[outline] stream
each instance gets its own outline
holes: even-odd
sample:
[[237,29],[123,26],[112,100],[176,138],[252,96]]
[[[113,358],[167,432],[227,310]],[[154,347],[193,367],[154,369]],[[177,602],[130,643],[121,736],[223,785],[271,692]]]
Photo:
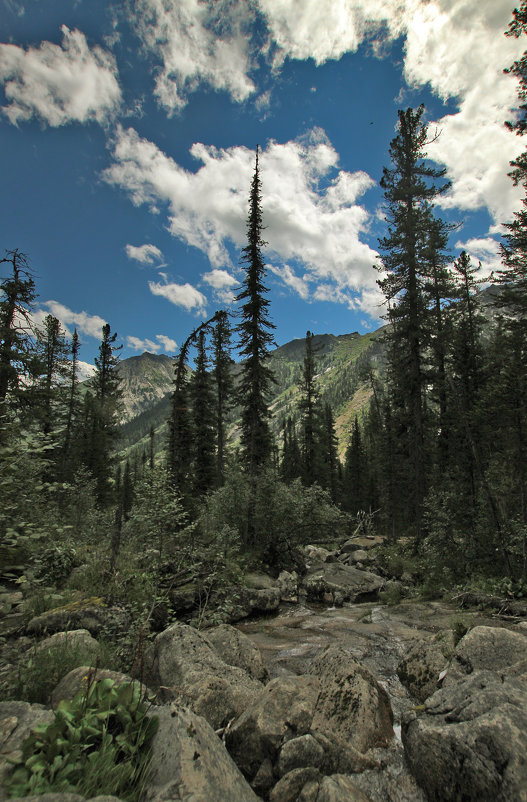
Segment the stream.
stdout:
[[320,605],[282,604],[276,616],[240,623],[237,627],[258,646],[272,678],[290,673],[304,674],[314,656],[327,646],[339,645],[348,650],[353,657],[367,667],[388,692],[393,710],[395,739],[389,749],[373,750],[380,768],[353,777],[373,802],[424,802],[425,797],[407,770],[401,740],[401,717],[404,711],[419,704],[406,690],[397,677],[397,666],[405,652],[417,641],[450,627],[453,618],[461,618],[468,624],[490,624],[489,619],[476,612],[462,611],[443,601],[408,600],[394,606],[387,606],[374,603],[352,604],[337,608]]

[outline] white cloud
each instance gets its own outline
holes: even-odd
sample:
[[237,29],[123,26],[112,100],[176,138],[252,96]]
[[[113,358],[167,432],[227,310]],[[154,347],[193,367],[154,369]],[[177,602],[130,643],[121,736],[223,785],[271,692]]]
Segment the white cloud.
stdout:
[[489,275],[493,271],[497,271],[503,269],[499,244],[493,237],[486,237],[482,238],[472,238],[464,242],[459,240],[455,246],[459,251],[464,250],[468,253],[475,265],[481,261],[481,269],[480,273],[481,277]]
[[507,0],[441,0],[332,0],[330,4],[312,0],[259,0],[259,6],[266,19],[275,47],[275,65],[279,66],[286,57],[297,59],[313,58],[317,64],[340,57],[347,52],[355,52],[366,38],[374,36],[374,52],[383,57],[387,50],[378,44],[402,35],[405,40],[404,73],[409,86],[421,86],[428,84],[439,97],[457,99],[459,111],[436,121],[442,136],[428,148],[430,157],[445,165],[454,186],[442,201],[443,206],[470,209],[487,207],[497,222],[508,219],[519,205],[522,189],[513,187],[507,176],[509,161],[515,157],[520,149],[517,139],[502,123],[511,117],[510,109],[517,105],[515,80],[502,71],[522,54],[523,41],[503,36],[511,17],[512,4]]
[[195,309],[199,313],[204,311],[207,300],[203,294],[189,283],[181,284],[167,282],[163,283],[149,281],[149,287],[152,294],[159,296],[164,297],[175,305],[184,307],[188,311]]
[[204,281],[217,290],[222,290],[231,288],[239,284],[238,280],[226,271],[219,269],[215,269],[205,274],[202,277]]
[[70,325],[82,333],[100,340],[102,337],[102,327],[107,324],[104,319],[96,315],[90,315],[84,311],[80,312],[74,312],[62,304],[54,300],[50,300],[43,304],[49,311],[54,316],[66,327]]
[[[300,263],[313,280],[333,281],[340,287],[358,291],[364,287],[375,289],[377,276],[372,268],[377,254],[360,239],[367,230],[370,216],[357,201],[375,182],[362,170],[352,174],[338,169],[338,155],[322,130],[316,129],[306,136],[283,144],[271,142],[263,152],[260,164],[263,189],[262,205],[268,243],[266,254],[272,262]],[[105,180],[124,189],[135,205],[148,204],[157,212],[162,204],[167,208],[169,230],[173,235],[204,252],[215,270],[231,266],[228,242],[239,248],[245,244],[248,193],[254,168],[254,153],[243,147],[233,147],[225,150],[194,143],[190,153],[203,164],[196,172],[187,171],[166,155],[152,142],[140,138],[133,129],[119,129],[114,148],[114,164],[103,173]],[[159,294],[168,294],[167,285],[160,285]]]
[[162,335],[158,334],[155,339],[161,344],[163,352],[168,354],[175,353],[178,347],[176,341],[166,335]]
[[63,25],[61,29],[63,36],[62,47],[47,41],[42,42],[39,48],[30,47],[26,50],[11,44],[0,44],[0,76],[8,103],[3,110],[13,124],[36,117],[54,128],[74,121],[85,122],[94,121],[103,124],[118,108],[121,101],[121,93],[114,56],[97,45],[90,49],[83,33]]
[[281,267],[274,265],[270,266],[271,271],[282,280],[285,284],[293,289],[303,300],[307,300],[309,297],[309,287],[306,280],[296,275],[289,265],[286,264]]
[[156,57],[160,56],[162,65],[157,75],[154,90],[160,104],[171,114],[186,105],[188,94],[202,84],[207,84],[214,89],[228,91],[235,101],[244,101],[256,88],[247,74],[250,68],[249,39],[249,26],[253,18],[251,5],[244,0],[159,0],[138,0],[136,18],[137,30],[145,45]]
[[126,253],[129,259],[133,260],[146,265],[153,265],[157,262],[160,263],[163,259],[163,255],[161,251],[157,246],[150,244],[145,244],[141,246],[135,246],[128,244],[125,247]]

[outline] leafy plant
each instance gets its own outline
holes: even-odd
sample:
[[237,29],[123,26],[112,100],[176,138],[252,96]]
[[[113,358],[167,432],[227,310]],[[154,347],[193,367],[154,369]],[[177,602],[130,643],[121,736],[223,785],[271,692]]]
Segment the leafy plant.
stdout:
[[141,799],[147,775],[151,741],[157,729],[158,718],[150,717],[138,683],[117,686],[112,679],[104,679],[88,685],[88,689],[79,692],[73,699],[60,701],[53,722],[37,725],[22,745],[22,755],[7,780],[7,787],[10,798],[50,792],[76,793],[89,797],[96,795],[114,795],[131,802]]

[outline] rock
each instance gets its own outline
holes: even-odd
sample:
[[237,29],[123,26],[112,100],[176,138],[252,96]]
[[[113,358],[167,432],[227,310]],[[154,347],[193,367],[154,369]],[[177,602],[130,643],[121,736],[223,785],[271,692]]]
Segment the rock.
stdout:
[[181,614],[190,612],[195,608],[198,597],[198,588],[196,583],[188,583],[184,585],[169,591],[169,600],[171,609],[176,613]]
[[364,753],[373,746],[387,746],[394,735],[392,726],[393,716],[388,694],[371,673],[359,663],[342,647],[333,646],[320,653],[313,661],[308,673],[320,679],[320,691],[312,723],[313,732],[319,731],[328,738],[336,738]]
[[364,754],[349,744],[344,742],[336,733],[330,739],[319,732],[315,732],[314,737],[324,751],[324,755],[322,763],[320,767],[321,773],[329,775],[339,773],[345,774],[360,773],[370,769],[374,769],[378,767],[378,763],[375,758],[368,754]]
[[269,792],[274,785],[276,780],[274,774],[272,762],[269,758],[266,758],[260,766],[254,778],[251,783],[251,786],[256,793],[260,796],[266,798]]
[[[50,792],[49,793],[22,797],[18,797],[19,802],[86,802],[85,797],[74,793]],[[113,796],[109,799],[115,799]],[[104,799],[108,799],[106,796]],[[94,802],[91,799],[90,802]]]
[[155,642],[156,661],[155,670],[160,688],[160,698],[164,701],[178,700],[191,708],[195,713],[204,717],[215,730],[224,726],[233,718],[239,715],[261,691],[261,684],[248,675],[243,669],[229,665],[221,659],[206,636],[189,626],[176,623],[157,636]]
[[248,673],[254,679],[264,683],[268,678],[268,672],[262,661],[261,655],[258,649],[248,637],[234,627],[226,624],[206,630],[206,636],[219,656],[228,666],[237,666]]
[[4,782],[10,771],[12,766],[9,761],[20,754],[20,750],[23,742],[34,726],[52,721],[54,717],[53,712],[41,705],[16,701],[0,702],[0,802],[4,802],[8,798],[4,786]]
[[369,799],[349,776],[341,774],[337,774],[330,777],[325,777],[321,780],[316,798],[316,802],[370,802]]
[[454,656],[444,681],[445,686],[450,685],[467,675],[478,670],[485,670],[500,671],[526,659],[527,659],[527,640],[523,634],[498,627],[478,626],[468,632],[458,643],[455,649]]
[[298,603],[298,589],[299,579],[296,571],[291,572],[285,571],[281,571],[278,577],[278,584],[281,596],[281,601],[285,602]]
[[284,775],[272,790],[269,796],[269,802],[295,802],[306,783],[312,783],[318,781],[320,775],[316,768],[311,767],[295,769]]
[[51,651],[58,649],[67,649],[71,652],[79,652],[84,661],[95,660],[100,652],[100,648],[99,644],[90,634],[86,629],[80,629],[67,632],[59,632],[45,639],[36,645],[36,652]]
[[241,716],[227,730],[225,734],[227,748],[238,766],[249,780],[253,778],[264,760],[268,757],[273,763],[279,750],[287,740],[309,733],[321,683],[316,677],[287,675],[272,680],[253,701]]
[[324,749],[311,734],[307,734],[287,741],[283,746],[280,751],[277,764],[277,769],[279,777],[283,776],[294,769],[312,766],[316,768],[320,767],[324,759]]
[[302,548],[303,553],[308,560],[315,560],[324,563],[334,561],[331,559],[335,557],[335,552],[334,552],[319,546],[307,545]]
[[421,641],[412,646],[402,659],[397,668],[398,677],[402,683],[415,698],[422,702],[436,691],[438,687],[439,676],[446,667],[453,654],[454,648],[454,635],[449,629],[429,640]]
[[350,557],[350,562],[355,563],[359,563],[357,562],[363,563],[371,561],[371,557],[364,549],[358,549],[351,552]]
[[525,733],[527,729],[527,684],[524,680],[508,677],[489,671],[476,671],[468,677],[438,691],[426,701],[424,713],[418,717],[414,711],[403,717],[402,738],[410,768],[430,800],[474,802],[525,802],[527,798],[527,763],[525,759]]
[[317,800],[319,788],[319,783],[316,779],[312,781],[308,781],[303,787],[298,797],[297,798],[297,802],[316,802]]
[[26,628],[27,633],[34,635],[52,634],[74,629],[84,629],[94,636],[98,635],[103,629],[107,635],[110,630],[126,630],[130,623],[130,617],[121,607],[107,608],[101,598],[92,597],[84,600],[73,602],[67,605],[47,611],[40,615],[31,619]]
[[270,576],[262,572],[250,572],[245,574],[244,579],[245,586],[250,589],[261,590],[277,587],[277,582]]
[[[112,679],[118,685],[128,684],[133,681],[131,677],[122,673],[104,669],[94,669],[87,666],[81,666],[69,672],[59,683],[53,691],[51,695],[51,705],[54,710],[58,706],[59,702],[65,699],[71,699],[81,690],[87,687],[88,681],[88,677],[91,676],[91,681],[96,681],[108,678]],[[144,685],[135,680],[136,684],[140,684],[142,695],[149,698],[153,697],[152,692]]]
[[308,600],[317,601],[323,599],[326,593],[333,597],[338,594],[343,601],[350,601],[356,603],[366,601],[377,600],[379,591],[384,587],[384,579],[372,573],[339,563],[324,563],[311,568],[303,578],[302,585]]
[[275,611],[278,607],[280,603],[281,593],[280,588],[274,587],[259,589],[253,589],[245,587],[239,589],[239,600],[238,604],[244,614],[242,617],[248,616],[254,613],[267,613]]
[[159,721],[158,730],[152,742],[149,782],[146,797],[147,802],[214,802],[227,799],[231,802],[258,802],[258,799],[230,757],[222,743],[207,722],[184,707],[173,705],[156,708],[155,713]]

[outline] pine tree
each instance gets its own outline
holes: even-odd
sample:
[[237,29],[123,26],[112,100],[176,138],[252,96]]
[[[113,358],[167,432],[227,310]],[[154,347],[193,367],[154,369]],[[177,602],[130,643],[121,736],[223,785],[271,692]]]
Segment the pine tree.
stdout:
[[317,418],[319,410],[317,409],[318,395],[315,379],[316,372],[315,363],[315,351],[313,347],[313,333],[307,330],[305,342],[305,352],[301,387],[302,396],[298,406],[301,413],[302,441],[302,461],[303,471],[302,476],[304,484],[311,485],[315,482],[321,466],[317,464]]
[[90,391],[85,397],[86,434],[85,439],[85,462],[97,483],[97,496],[100,505],[106,505],[111,499],[111,480],[113,461],[112,455],[118,435],[117,429],[121,395],[121,380],[118,370],[119,359],[116,354],[122,346],[114,346],[118,334],[112,333],[109,324],[104,324],[102,331],[102,339],[98,355],[95,359],[96,372],[90,381]]
[[42,366],[42,372],[38,382],[39,409],[38,413],[41,423],[43,433],[47,435],[66,413],[66,406],[65,391],[68,369],[67,358],[69,349],[66,339],[66,334],[58,319],[51,315],[47,315],[44,322],[44,329],[39,333],[38,344]]
[[292,418],[288,417],[283,426],[283,445],[280,466],[280,476],[286,481],[290,481],[296,478],[300,478],[302,474],[302,459],[294,422]]
[[5,401],[9,392],[16,399],[23,388],[23,377],[33,373],[33,363],[35,358],[33,340],[33,329],[30,312],[36,296],[34,280],[25,254],[17,250],[7,252],[0,264],[10,264],[12,273],[0,281],[0,404]]
[[355,416],[349,444],[346,450],[344,466],[344,487],[343,506],[348,512],[355,514],[361,510],[368,510],[370,506],[369,493],[369,473],[367,465],[367,460],[357,416]]
[[259,153],[257,148],[255,169],[251,185],[247,231],[248,244],[242,250],[242,260],[245,270],[243,288],[236,298],[241,304],[241,321],[236,328],[239,338],[240,355],[244,358],[238,391],[238,401],[241,407],[241,442],[243,458],[250,475],[254,476],[271,459],[272,437],[269,422],[268,402],[274,375],[268,364],[270,346],[274,342],[271,331],[275,328],[268,318],[269,301],[265,296],[267,289],[264,284],[265,266],[261,250],[265,243],[262,238],[261,182],[259,172]]
[[193,489],[196,494],[201,495],[212,489],[215,482],[216,463],[215,408],[212,381],[205,346],[205,334],[203,328],[198,335],[195,369],[190,385],[190,392],[192,404],[193,432]]
[[318,436],[317,449],[319,456],[319,463],[318,474],[316,478],[318,483],[323,487],[328,490],[334,503],[336,503],[340,497],[339,476],[338,442],[336,434],[332,409],[329,403],[325,403],[323,409],[320,421]]
[[80,347],[79,336],[75,328],[72,338],[70,354],[71,358],[70,362],[69,387],[66,420],[62,459],[62,473],[64,477],[68,476],[71,478],[74,471],[72,463],[72,445],[75,428],[79,415],[79,402],[77,397],[78,387],[78,358]]
[[213,329],[212,338],[214,356],[213,361],[213,376],[215,381],[216,397],[216,438],[217,450],[216,473],[217,484],[221,486],[224,482],[225,474],[226,417],[232,406],[233,394],[233,383],[231,369],[232,360],[230,354],[230,346],[231,332],[228,315],[225,311],[219,311],[217,315],[216,323]]
[[422,122],[424,106],[416,110],[399,111],[398,135],[390,143],[391,168],[384,168],[381,184],[385,195],[389,235],[380,241],[382,263],[386,276],[378,282],[386,297],[389,307],[388,319],[390,324],[387,334],[391,404],[395,423],[402,435],[401,446],[406,452],[406,468],[399,478],[402,494],[419,542],[422,532],[423,503],[427,490],[429,466],[427,452],[425,398],[427,379],[425,367],[425,351],[429,337],[429,298],[424,287],[429,277],[432,217],[431,205],[435,197],[446,189],[448,184],[437,187],[434,182],[444,176],[444,170],[436,170],[426,163],[427,126]]

